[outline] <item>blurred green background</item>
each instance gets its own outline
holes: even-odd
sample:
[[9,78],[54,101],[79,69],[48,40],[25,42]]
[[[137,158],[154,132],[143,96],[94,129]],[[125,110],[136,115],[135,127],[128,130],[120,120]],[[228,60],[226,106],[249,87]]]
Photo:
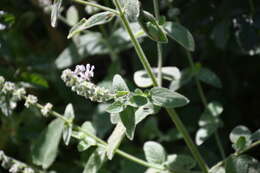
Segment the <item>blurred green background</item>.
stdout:
[[[109,120],[109,115],[104,112],[104,104],[98,105],[80,97],[66,88],[60,77],[62,70],[69,67],[73,68],[77,64],[92,64],[96,66],[93,82],[109,87],[113,74],[119,73],[125,78],[133,90],[136,86],[133,81],[133,72],[143,69],[129,41],[124,39],[122,35],[117,35],[119,24],[108,24],[103,27],[96,27],[89,32],[80,40],[70,40],[66,39],[70,26],[65,22],[60,20],[57,28],[50,27],[49,5],[52,3],[48,0],[1,0],[0,5],[0,75],[11,81],[17,82],[27,87],[27,91],[36,95],[40,98],[40,103],[52,102],[58,112],[63,113],[65,106],[72,102],[76,112],[76,123],[79,124],[90,119],[98,130],[98,135],[104,139],[108,137],[112,130],[112,126]],[[216,100],[222,103],[224,107],[224,111],[221,117],[225,125],[219,131],[226,154],[233,152],[228,136],[231,130],[237,125],[245,125],[255,132],[260,126],[259,98],[260,78],[260,1],[254,0],[190,0],[186,1],[178,0],[160,0],[161,15],[165,15],[168,21],[174,21],[178,18],[181,23],[190,30],[194,37],[196,45],[196,51],[192,54],[195,61],[215,72],[222,81],[223,88],[217,89],[203,83],[203,88],[209,101]],[[8,155],[27,163],[31,163],[30,146],[51,119],[44,119],[37,110],[24,108],[23,103],[19,103],[13,114],[0,123],[0,149],[4,150]],[[120,148],[140,157],[144,157],[142,149],[143,143],[148,140],[155,140],[161,142],[165,147],[168,153],[189,153],[188,149],[165,112],[161,111],[158,115],[149,117],[139,125],[133,142],[125,140]],[[197,122],[204,109],[197,92],[195,82],[190,82],[178,91],[191,100],[190,104],[177,110],[193,137],[198,127]],[[82,172],[84,161],[88,156],[90,152],[78,153],[75,140],[68,148],[61,143],[58,158],[51,168],[59,172]],[[164,65],[177,67],[183,69],[189,66],[184,50],[175,41],[171,41],[167,44],[163,45]],[[116,156],[114,160],[109,162],[103,167],[101,172],[139,173],[145,171],[142,167]],[[94,9],[86,9],[82,6],[65,1],[63,7],[61,20],[75,20],[76,14],[80,17],[89,17]],[[213,136],[206,143],[199,147],[208,163],[212,165],[221,159]],[[156,66],[157,60],[156,43],[144,37],[142,45],[152,66]],[[152,2],[141,0],[144,9],[153,12]],[[111,0],[99,0],[98,3],[112,7]],[[256,148],[252,152],[253,156],[260,159],[260,149]],[[0,172],[4,172],[1,167]]]

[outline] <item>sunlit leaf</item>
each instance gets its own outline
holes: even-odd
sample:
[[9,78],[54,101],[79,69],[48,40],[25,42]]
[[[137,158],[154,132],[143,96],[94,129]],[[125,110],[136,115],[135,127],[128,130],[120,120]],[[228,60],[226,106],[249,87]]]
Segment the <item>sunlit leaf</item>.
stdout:
[[145,155],[146,160],[151,163],[160,164],[164,163],[166,160],[166,153],[162,145],[156,142],[150,141],[149,141],[145,143],[143,148]]
[[58,13],[60,13],[60,9],[62,4],[62,0],[54,0],[52,7],[51,18],[51,25],[52,27],[56,27],[57,25],[57,20],[60,14]]
[[53,120],[48,126],[41,134],[37,139],[35,143],[33,144],[32,149],[32,155],[33,163],[37,165],[41,166],[45,169],[49,167],[54,161],[57,155],[59,142],[60,142],[61,137],[64,124],[64,121],[60,119],[55,119],[57,120]]

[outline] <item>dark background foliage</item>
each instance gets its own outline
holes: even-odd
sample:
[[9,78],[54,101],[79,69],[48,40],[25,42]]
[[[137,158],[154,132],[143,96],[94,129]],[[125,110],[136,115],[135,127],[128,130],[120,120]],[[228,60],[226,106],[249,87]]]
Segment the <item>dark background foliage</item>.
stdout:
[[[215,72],[221,80],[223,85],[223,89],[217,89],[203,84],[203,88],[209,101],[217,100],[223,104],[224,111],[221,117],[225,125],[219,131],[224,148],[227,154],[233,152],[228,136],[230,131],[237,125],[244,124],[253,131],[257,130],[260,126],[259,100],[260,96],[259,90],[260,86],[259,76],[260,72],[260,1],[254,0],[191,0],[187,1],[175,0],[161,0],[161,13],[166,16],[168,20],[173,21],[177,18],[171,14],[178,12],[179,21],[190,30],[194,37],[196,44],[196,49],[193,55],[194,61],[199,63]],[[42,0],[1,0],[0,8],[5,14],[0,16],[0,24],[5,27],[0,30],[0,74],[9,80],[29,85],[28,92],[38,95],[41,103],[50,102],[54,104],[56,110],[61,113],[69,102],[73,103],[77,116],[76,121],[79,125],[86,120],[92,120],[99,131],[99,136],[106,138],[111,131],[108,115],[102,111],[102,106],[96,104],[77,96],[66,87],[59,77],[62,70],[57,67],[56,59],[65,48],[70,45],[72,41],[66,39],[69,27],[60,21],[57,28],[51,28],[49,16],[43,9],[40,2],[49,2]],[[26,110],[20,102],[13,115],[0,124],[0,146],[7,154],[27,163],[31,163],[30,146],[46,125],[51,119],[43,119],[35,109]],[[139,126],[133,143],[125,140],[121,148],[143,158],[142,147],[144,141],[151,140],[161,141],[169,153],[189,153],[183,142],[166,113],[162,111],[157,116],[151,116]],[[119,58],[115,60],[111,59],[108,54],[102,53],[98,55],[73,55],[74,60],[68,67],[72,67],[78,64],[92,63],[96,66],[94,82],[104,84],[116,73],[120,73],[128,82],[130,86],[135,87],[133,80],[133,73],[142,67],[132,47],[119,53]],[[198,127],[197,122],[204,109],[197,93],[195,83],[191,82],[179,91],[192,101],[189,105],[177,110],[193,137]],[[74,140],[68,148],[62,144],[56,163],[50,168],[62,172],[81,172],[84,158],[88,158],[88,152],[78,154],[76,147],[76,143]],[[183,50],[177,43],[170,40],[169,44],[163,45],[165,66],[176,66],[181,69],[189,66]],[[145,170],[139,166],[122,159],[116,155],[115,160],[108,162],[103,171],[120,172],[124,173],[139,172]],[[211,165],[215,163],[221,159],[213,137],[200,147],[206,161]],[[156,44],[146,37],[142,45],[152,65],[156,67]],[[153,11],[152,2],[142,0],[142,6],[149,11]],[[80,13],[80,17],[89,17],[81,6],[76,5]],[[259,159],[260,148],[252,150],[252,155]],[[108,37],[115,31],[106,26]],[[112,7],[111,1],[99,1]],[[64,9],[71,5],[70,1],[65,1]],[[100,31],[97,26],[94,31]]]

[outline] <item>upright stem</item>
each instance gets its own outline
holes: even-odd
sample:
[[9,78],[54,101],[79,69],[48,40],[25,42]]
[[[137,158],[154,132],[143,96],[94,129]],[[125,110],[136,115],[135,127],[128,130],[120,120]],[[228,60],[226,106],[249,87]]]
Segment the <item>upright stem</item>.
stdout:
[[[162,58],[163,60],[162,51],[162,45],[159,43],[157,43],[157,47],[158,59],[158,67],[157,65],[158,71],[158,76],[157,74],[158,82],[159,86],[162,86],[162,62],[163,64],[162,60],[163,62]],[[159,6],[158,0],[153,0],[154,10],[155,16],[158,21],[160,17]]]
[[[200,82],[197,76],[195,76],[195,80],[199,95],[203,104],[205,108],[206,110],[208,106],[208,103],[202,87]],[[215,133],[214,131],[214,136],[218,147],[221,155],[222,159],[226,159],[225,152],[221,143],[221,141],[219,137],[217,130]],[[185,49],[187,57],[191,68],[192,68],[192,70],[195,68],[193,59],[192,58],[191,53],[186,50]]]
[[[135,37],[130,27],[129,22],[126,17],[122,9],[118,0],[114,0],[115,5],[119,11],[122,22],[125,28],[129,34],[132,42],[134,46],[139,58],[148,74],[151,79],[152,79],[153,83],[154,86],[158,86],[157,80],[152,72],[151,67],[138,41]],[[208,168],[205,162],[202,158],[196,146],[193,142],[190,136],[181,120],[179,119],[178,115],[175,111],[174,109],[166,109],[173,122],[174,122],[177,128],[183,136],[185,141],[186,142],[194,157],[197,161],[199,165],[204,173],[208,173]]]

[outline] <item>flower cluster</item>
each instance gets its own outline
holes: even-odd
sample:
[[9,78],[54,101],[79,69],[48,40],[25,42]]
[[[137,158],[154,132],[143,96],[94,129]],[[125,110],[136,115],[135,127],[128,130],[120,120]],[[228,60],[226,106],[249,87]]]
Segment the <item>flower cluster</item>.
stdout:
[[18,101],[22,100],[26,93],[25,89],[21,87],[20,88],[15,85],[16,84],[8,81],[5,81],[4,77],[0,76],[0,107],[4,115],[5,114],[7,116],[11,114],[14,109],[16,108],[17,104]]
[[28,95],[26,98],[25,105],[24,103],[25,107],[29,108],[31,105],[35,105],[38,101],[37,97],[33,95]]
[[75,91],[78,95],[83,96],[90,99],[91,101],[102,102],[108,101],[114,97],[114,94],[109,90],[102,87],[97,86],[94,84],[90,82],[91,77],[95,76],[94,75],[94,66],[89,66],[91,65],[87,64],[86,67],[83,65],[78,65],[74,71],[72,71],[69,69],[64,70],[61,76],[62,79],[68,87],[71,87],[72,91]]
[[43,116],[47,117],[48,113],[52,110],[53,105],[51,103],[47,103],[41,110],[41,112],[43,115]]
[[2,167],[9,170],[10,173],[34,173],[35,171],[31,168],[25,164],[12,158],[5,155],[3,151],[0,150],[0,162]]

